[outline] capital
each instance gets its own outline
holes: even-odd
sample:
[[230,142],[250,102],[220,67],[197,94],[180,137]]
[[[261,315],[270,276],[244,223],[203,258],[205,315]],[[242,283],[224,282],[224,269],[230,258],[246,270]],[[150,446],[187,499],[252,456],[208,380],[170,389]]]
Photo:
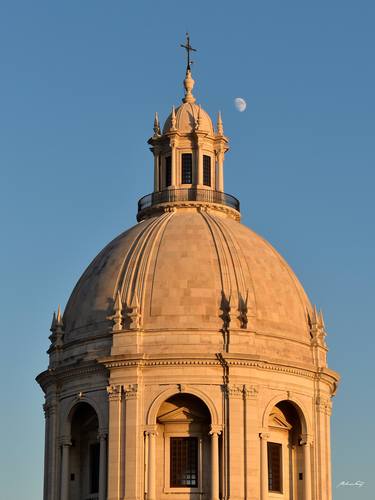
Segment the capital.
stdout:
[[153,425],[151,425],[145,426],[145,428],[144,432],[146,436],[155,436],[155,438],[158,434],[157,429],[157,424]]
[[70,436],[60,436],[59,442],[60,446],[64,447],[66,446],[70,446],[72,445],[71,438]]
[[121,401],[122,395],[122,385],[111,385],[107,386],[107,391],[108,397],[110,401]]
[[222,426],[220,425],[215,424],[211,424],[210,429],[209,435],[214,436],[219,436],[221,434],[222,430]]
[[300,439],[300,445],[303,446],[307,446],[312,444],[313,440],[312,441],[312,436],[306,433],[305,434],[301,434]]
[[259,436],[262,440],[267,441],[268,441],[270,437],[270,433],[266,432],[262,432],[258,434],[260,435]]

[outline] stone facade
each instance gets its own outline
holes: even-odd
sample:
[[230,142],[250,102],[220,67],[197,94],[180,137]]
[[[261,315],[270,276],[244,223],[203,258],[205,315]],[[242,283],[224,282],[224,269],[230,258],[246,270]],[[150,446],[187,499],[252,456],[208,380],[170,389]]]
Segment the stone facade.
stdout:
[[155,193],[139,201],[138,224],[115,239],[94,259],[77,284],[63,314],[53,315],[49,368],[36,378],[45,393],[46,426],[44,500],[176,500],[199,499],[264,500],[268,499],[331,500],[330,427],[331,399],[336,390],[339,375],[327,367],[324,318],[312,305],[292,270],[270,244],[241,224],[238,200],[224,193],[224,156],[229,147],[220,114],[215,129],[208,114],[194,102],[193,82],[189,65],[184,82],[185,94],[182,105],[171,113],[161,131],[157,114],[150,144],[154,159]]

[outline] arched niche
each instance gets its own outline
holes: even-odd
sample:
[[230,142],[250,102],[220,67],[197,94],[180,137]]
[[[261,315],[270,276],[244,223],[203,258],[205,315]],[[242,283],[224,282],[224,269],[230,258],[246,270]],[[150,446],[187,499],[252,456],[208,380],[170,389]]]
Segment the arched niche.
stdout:
[[277,495],[280,499],[299,499],[303,498],[305,474],[306,473],[305,460],[306,421],[300,408],[292,401],[284,399],[276,402],[268,411],[267,421],[264,422],[264,435],[267,436],[267,468],[268,490],[269,495]]
[[97,413],[93,407],[86,402],[78,402],[71,410],[69,414],[70,433],[69,468],[66,472],[67,476],[69,496],[69,500],[81,500],[84,498],[98,498],[99,492],[99,476],[100,454],[99,431],[99,421]]

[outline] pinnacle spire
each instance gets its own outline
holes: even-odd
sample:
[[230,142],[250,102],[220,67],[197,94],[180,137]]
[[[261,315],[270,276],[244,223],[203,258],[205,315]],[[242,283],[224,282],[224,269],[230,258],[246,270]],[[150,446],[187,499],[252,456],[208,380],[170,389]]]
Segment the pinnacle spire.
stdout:
[[159,113],[155,112],[154,123],[153,132],[154,130],[154,136],[160,136],[161,134],[160,124],[158,114]]
[[220,110],[218,113],[217,126],[217,133],[219,136],[223,136],[224,134],[223,128],[223,124]]

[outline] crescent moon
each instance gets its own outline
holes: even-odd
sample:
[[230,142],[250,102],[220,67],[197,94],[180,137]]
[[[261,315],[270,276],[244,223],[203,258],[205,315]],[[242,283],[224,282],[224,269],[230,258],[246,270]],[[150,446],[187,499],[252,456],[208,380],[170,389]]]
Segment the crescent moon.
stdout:
[[247,106],[247,105],[246,101],[242,98],[240,97],[238,97],[234,99],[234,104],[236,108],[239,112],[244,112]]

